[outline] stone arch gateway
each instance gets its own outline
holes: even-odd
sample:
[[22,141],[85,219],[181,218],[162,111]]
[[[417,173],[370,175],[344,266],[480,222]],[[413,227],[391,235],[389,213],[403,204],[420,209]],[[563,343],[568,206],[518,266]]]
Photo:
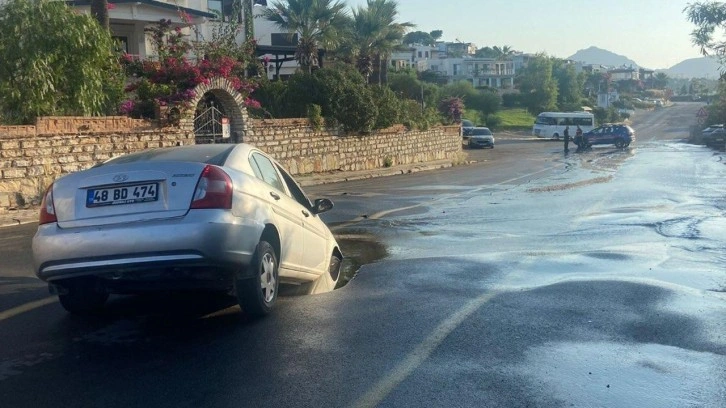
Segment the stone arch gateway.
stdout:
[[[180,126],[186,130],[195,131],[195,143],[239,143],[244,141],[248,129],[249,117],[244,103],[245,97],[236,90],[228,79],[220,77],[214,77],[206,84],[200,84],[194,90],[195,96],[190,102],[191,108],[185,111],[180,120]],[[210,126],[215,129],[221,129],[221,123],[209,123],[221,120],[222,115],[228,118],[230,127],[229,138],[222,138],[221,131],[210,133]],[[205,113],[209,115],[202,118],[199,116]],[[210,111],[210,107],[215,108]]]

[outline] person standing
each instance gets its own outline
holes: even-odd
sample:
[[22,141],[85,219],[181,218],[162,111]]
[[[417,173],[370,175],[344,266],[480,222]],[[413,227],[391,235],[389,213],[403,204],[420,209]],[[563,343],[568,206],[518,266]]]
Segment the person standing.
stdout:
[[564,133],[564,152],[567,153],[568,153],[569,149],[568,147],[570,139],[569,134],[569,124],[564,130],[563,135]]
[[579,148],[579,146],[583,143],[582,138],[583,133],[582,130],[578,124],[577,127],[575,136],[574,141],[578,146],[578,150]]

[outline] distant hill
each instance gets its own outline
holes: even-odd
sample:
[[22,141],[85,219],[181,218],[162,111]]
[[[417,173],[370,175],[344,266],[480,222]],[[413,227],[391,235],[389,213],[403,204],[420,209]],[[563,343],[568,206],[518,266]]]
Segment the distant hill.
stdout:
[[568,58],[569,59],[574,61],[583,62],[587,64],[597,64],[615,67],[627,66],[640,67],[637,63],[631,60],[626,57],[597,47],[592,46],[584,50],[580,50]]
[[694,78],[708,78],[715,79],[719,78],[719,74],[720,64],[714,58],[708,57],[699,57],[685,60],[664,71],[671,77]]

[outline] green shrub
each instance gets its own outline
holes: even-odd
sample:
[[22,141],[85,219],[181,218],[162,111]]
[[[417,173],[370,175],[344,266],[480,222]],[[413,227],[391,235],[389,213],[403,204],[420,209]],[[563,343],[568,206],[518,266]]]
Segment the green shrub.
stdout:
[[321,114],[322,110],[320,106],[315,104],[308,105],[307,116],[311,126],[315,131],[320,130],[323,126],[324,120]]
[[373,130],[378,114],[378,110],[374,103],[374,100],[369,89],[365,85],[352,87],[342,95],[337,95],[336,103],[337,108],[333,115],[336,120],[342,127],[345,132],[368,133]]
[[519,94],[512,93],[502,94],[502,106],[505,108],[511,108],[520,107],[521,105],[520,98]]
[[380,129],[387,128],[396,124],[400,123],[400,102],[394,93],[390,88],[383,86],[373,86],[371,89],[373,98],[378,112],[375,123],[375,128]]
[[262,81],[259,86],[252,95],[254,99],[260,102],[261,109],[250,109],[250,113],[256,116],[263,117],[267,116],[272,118],[285,117],[285,114],[288,97],[287,96],[288,87],[286,82],[278,81]]
[[502,119],[500,116],[491,114],[487,116],[486,120],[486,124],[488,128],[492,129],[492,130],[496,128],[502,123]]

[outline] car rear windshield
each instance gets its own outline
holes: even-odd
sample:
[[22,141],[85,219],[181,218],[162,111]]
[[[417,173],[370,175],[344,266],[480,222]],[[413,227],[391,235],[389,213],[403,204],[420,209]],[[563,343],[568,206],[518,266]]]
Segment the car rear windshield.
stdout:
[[492,135],[492,133],[489,129],[485,128],[474,128],[471,134],[476,136],[477,135]]
[[197,162],[222,166],[235,145],[227,144],[208,144],[206,145],[198,145],[179,147],[154,149],[133,153],[115,158],[98,165],[96,167],[108,164],[121,164],[148,161],[174,161]]

